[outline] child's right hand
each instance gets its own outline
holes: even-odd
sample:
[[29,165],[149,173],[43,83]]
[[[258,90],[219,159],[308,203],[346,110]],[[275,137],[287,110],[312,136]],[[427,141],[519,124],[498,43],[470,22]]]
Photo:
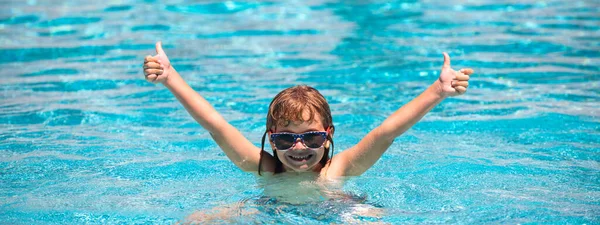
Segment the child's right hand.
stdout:
[[157,55],[153,56],[149,55],[145,57],[144,66],[143,64],[144,73],[146,80],[155,84],[158,83],[164,83],[168,78],[171,72],[172,68],[169,60],[166,54],[162,48],[163,47],[160,41],[156,43],[156,51]]

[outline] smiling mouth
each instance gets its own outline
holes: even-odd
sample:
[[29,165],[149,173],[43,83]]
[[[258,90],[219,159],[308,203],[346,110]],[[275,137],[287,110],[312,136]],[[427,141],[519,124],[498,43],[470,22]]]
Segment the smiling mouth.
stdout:
[[300,162],[309,160],[310,159],[313,157],[313,154],[308,154],[310,155],[302,156],[294,156],[288,155],[288,158],[294,161]]

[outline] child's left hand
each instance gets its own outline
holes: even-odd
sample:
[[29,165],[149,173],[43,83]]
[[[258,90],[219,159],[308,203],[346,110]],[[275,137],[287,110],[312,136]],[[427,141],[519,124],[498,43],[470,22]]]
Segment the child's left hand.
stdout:
[[157,55],[153,56],[149,55],[145,57],[145,60],[143,66],[145,76],[147,81],[153,83],[165,83],[170,75],[174,69],[171,65],[169,59],[164,51],[162,47],[162,42],[158,41],[155,46]]
[[453,70],[450,66],[450,58],[448,54],[444,52],[444,62],[439,79],[441,95],[445,97],[450,96],[457,96],[465,93],[469,84],[468,83],[469,77],[474,71],[470,68],[464,68],[457,71]]

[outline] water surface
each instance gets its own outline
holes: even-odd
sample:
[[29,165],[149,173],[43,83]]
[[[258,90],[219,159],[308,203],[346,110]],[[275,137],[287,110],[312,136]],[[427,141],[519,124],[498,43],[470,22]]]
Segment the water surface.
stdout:
[[[555,223],[600,224],[600,4],[596,1],[391,1],[341,1],[245,2],[123,1],[121,5],[108,2],[5,1],[0,8],[0,63],[3,71],[0,82],[0,222],[8,224],[134,224],[171,224],[197,212],[210,213],[219,208],[235,209],[247,216],[224,219],[223,223],[343,223],[375,221],[393,223]],[[309,180],[305,189],[324,199],[299,204],[271,196],[279,183],[295,184],[293,180],[261,180],[236,168],[165,87],[145,82],[141,68],[144,56],[154,53],[154,43],[160,40],[181,75],[250,140],[259,147],[268,104],[280,90],[300,83],[315,87],[323,93],[331,105],[336,131],[336,152],[350,147],[402,105],[414,98],[437,79],[444,50],[451,55],[453,68],[472,67],[476,71],[466,95],[445,100],[410,130],[397,139],[376,165],[363,175],[326,188]],[[365,207],[380,210],[382,214],[360,214]],[[345,193],[352,201],[339,196],[327,199],[327,193]]]

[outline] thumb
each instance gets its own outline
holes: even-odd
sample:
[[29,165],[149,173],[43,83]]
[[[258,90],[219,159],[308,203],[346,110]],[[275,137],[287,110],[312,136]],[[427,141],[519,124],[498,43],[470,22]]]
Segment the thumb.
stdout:
[[445,52],[443,52],[444,58],[444,62],[443,67],[445,68],[450,67],[450,59],[449,55]]
[[162,42],[160,41],[156,43],[156,52],[158,55],[162,55],[166,57],[166,53],[164,51],[162,47]]

